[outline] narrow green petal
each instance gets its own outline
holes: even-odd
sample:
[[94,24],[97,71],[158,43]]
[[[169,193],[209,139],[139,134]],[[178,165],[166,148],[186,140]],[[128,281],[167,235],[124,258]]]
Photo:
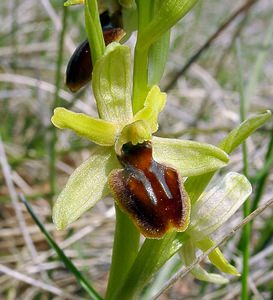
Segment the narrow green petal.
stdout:
[[160,6],[155,16],[148,26],[143,31],[139,39],[139,45],[144,48],[147,48],[157,40],[168,30],[174,25],[184,16],[189,12],[192,7],[196,4],[198,0],[165,0],[160,2]]
[[215,185],[212,189],[200,196],[197,202],[192,207],[191,218],[191,222],[188,229],[188,233],[193,239],[200,240],[211,234],[230,218],[244,202],[252,192],[252,187],[246,177],[237,173],[229,172],[221,182]]
[[[238,276],[239,275],[240,275],[237,269],[229,263],[222,253],[218,247],[212,251],[208,256],[212,264],[218,268],[221,271],[225,273]],[[215,245],[214,241],[208,237],[204,239],[196,242],[196,246],[204,252],[206,251]]]
[[96,63],[93,71],[92,80],[93,91],[95,96],[100,117],[105,120],[111,121],[117,123],[128,123],[132,118],[131,95],[131,88],[132,84],[131,79],[131,60],[130,47],[116,43],[112,43],[107,46],[105,53]]
[[151,129],[151,133],[157,131],[158,127],[157,119],[159,114],[163,109],[165,105],[167,96],[166,93],[162,93],[159,88],[159,87],[155,85],[155,86],[152,87],[147,95],[146,100],[145,98],[144,108],[139,111],[134,117],[134,120],[145,120],[149,125]]
[[75,113],[64,108],[59,107],[54,110],[54,114],[51,119],[52,123],[57,127],[61,129],[67,128],[72,130],[79,135],[84,137],[92,141],[97,144],[104,146],[110,146],[114,144],[116,136],[117,136],[119,127],[116,125],[110,122],[90,117],[88,115],[80,113]]
[[111,170],[120,166],[116,158],[116,156],[112,148],[106,147],[97,147],[91,157],[77,168],[70,177],[65,187],[54,204],[53,211],[53,220],[58,230],[59,229],[65,229],[69,224],[77,219],[86,211],[95,205],[97,201],[106,196],[108,192],[107,183],[107,177]]
[[[224,284],[228,283],[228,279],[218,274],[213,273],[209,273],[198,264],[194,266],[195,267],[191,270],[191,274],[197,279],[203,281],[211,282],[219,284]],[[191,265],[196,258],[195,247],[196,246],[194,241],[190,239],[190,240],[186,241],[181,248],[180,253],[182,261],[184,262],[186,266],[187,266]]]
[[155,160],[159,162],[164,163],[171,165],[178,170],[183,177],[195,176],[214,171],[224,166],[228,163],[229,159],[228,155],[222,150],[212,145],[208,144],[191,141],[172,139],[153,137],[152,144],[153,142],[153,155]]

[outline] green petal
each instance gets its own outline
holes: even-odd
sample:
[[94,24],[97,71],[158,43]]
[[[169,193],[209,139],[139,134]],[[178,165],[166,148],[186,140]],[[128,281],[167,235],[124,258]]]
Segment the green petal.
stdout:
[[58,230],[59,229],[64,229],[72,222],[79,218],[83,213],[95,205],[97,201],[104,197],[108,194],[107,181],[107,177],[111,170],[120,166],[117,160],[113,150],[108,147],[97,147],[91,157],[77,168],[70,177],[65,187],[54,204],[53,211],[53,220]]
[[134,117],[134,121],[139,120],[145,120],[149,125],[151,129],[151,133],[157,131],[158,127],[157,119],[159,114],[163,109],[165,105],[167,96],[166,93],[162,93],[159,88],[158,86],[153,86],[150,90],[145,100],[144,107],[144,108],[139,111]]
[[[218,247],[212,251],[208,256],[212,264],[216,266],[219,270],[225,273],[238,276],[239,275],[240,275],[237,269],[229,263],[222,253]],[[204,252],[206,251],[215,245],[214,241],[208,237],[204,239],[196,242],[196,246]]]
[[98,111],[101,118],[116,123],[120,123],[124,124],[128,122],[132,119],[131,94],[131,61],[130,48],[127,46],[121,45],[117,43],[113,43],[106,47],[105,53],[96,63],[93,71],[92,80],[93,89],[97,104]]
[[125,126],[122,130],[116,142],[115,147],[115,151],[118,155],[121,153],[121,149],[123,145],[128,143],[130,142],[134,145],[138,144],[142,144],[144,141],[151,140],[151,135],[150,128],[147,122],[146,122],[142,120],[138,120]]
[[155,16],[148,26],[143,31],[138,41],[140,48],[147,48],[153,43],[157,40],[168,30],[174,25],[185,15],[186,15],[191,8],[196,4],[198,0],[164,0],[166,1],[161,1],[160,6]]
[[191,218],[191,222],[188,229],[188,233],[193,239],[200,240],[211,234],[230,218],[244,202],[252,192],[252,188],[251,185],[245,176],[232,172],[226,175],[224,179],[213,188],[199,197],[198,201],[192,206]]
[[54,114],[51,120],[53,124],[57,127],[61,129],[69,128],[79,135],[84,137],[92,141],[97,144],[104,146],[110,146],[114,144],[116,136],[117,136],[119,127],[113,123],[109,122],[99,119],[93,118],[81,113],[75,113],[64,108],[59,107],[54,110]]
[[[193,269],[191,270],[191,274],[197,279],[203,281],[215,283],[220,284],[225,284],[229,282],[228,279],[218,274],[213,273],[209,273],[198,264],[199,265],[195,265]],[[195,244],[192,240],[188,240],[182,247],[180,252],[182,260],[183,260],[186,266],[187,266],[191,265],[196,258],[195,249]]]
[[191,141],[153,137],[152,144],[153,142],[153,155],[155,160],[162,163],[166,163],[171,165],[180,172],[183,177],[194,176],[199,175],[213,171],[225,166],[229,160],[228,155],[222,150],[212,145],[208,144]]

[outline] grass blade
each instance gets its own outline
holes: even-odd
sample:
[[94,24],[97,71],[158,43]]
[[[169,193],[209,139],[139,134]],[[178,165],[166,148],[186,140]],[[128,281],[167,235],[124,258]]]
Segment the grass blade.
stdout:
[[56,243],[51,236],[47,231],[44,226],[40,221],[37,216],[33,210],[31,206],[23,195],[20,195],[20,198],[26,207],[26,208],[35,222],[36,224],[44,235],[49,245],[54,249],[56,253],[64,264],[71,272],[75,277],[79,283],[82,287],[88,294],[93,300],[102,300],[102,298],[90,284],[86,279],[75,266],[72,262],[65,254],[62,250]]

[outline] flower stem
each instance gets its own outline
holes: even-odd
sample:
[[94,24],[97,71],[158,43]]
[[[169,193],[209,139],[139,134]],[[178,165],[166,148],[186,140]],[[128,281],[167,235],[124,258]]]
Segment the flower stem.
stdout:
[[116,204],[116,224],[114,242],[113,250],[112,255],[112,261],[110,273],[106,295],[106,300],[112,300],[114,294],[123,282],[137,255],[139,246],[139,233],[138,231],[128,216],[121,212]]
[[105,46],[102,30],[99,17],[98,5],[96,0],[86,0],[85,3],[85,21],[88,38],[93,66],[95,65],[96,60],[102,56],[104,52]]
[[133,112],[134,114],[138,112],[143,106],[146,96],[148,92],[148,58],[149,48],[144,48],[139,46],[139,37],[141,37],[142,32],[150,21],[154,2],[153,0],[148,1],[144,0],[137,0],[138,16],[138,36],[136,45],[135,49],[134,64],[133,87],[133,101],[132,99]]
[[117,291],[114,296],[111,300],[128,299],[135,299],[139,294],[152,277],[165,263],[169,259],[176,253],[183,243],[187,237],[185,235],[181,235],[178,239],[176,232],[172,232],[165,235],[164,239],[146,239],[141,248],[131,268],[124,281],[122,286]]
[[[245,225],[242,231],[242,240],[243,262],[243,267],[241,281],[242,286],[241,293],[241,300],[248,300],[248,276],[249,272],[250,240],[250,232],[251,230],[250,223]],[[240,45],[241,44],[237,43],[237,49],[238,71],[238,76],[240,99],[240,118],[242,123],[246,118],[248,104],[246,100],[245,90],[243,80],[242,64],[241,60],[242,56]],[[246,177],[248,177],[248,151],[246,142],[244,141],[242,144],[243,166],[243,172]],[[244,203],[243,210],[244,217],[247,217],[250,213],[250,203],[248,198]]]

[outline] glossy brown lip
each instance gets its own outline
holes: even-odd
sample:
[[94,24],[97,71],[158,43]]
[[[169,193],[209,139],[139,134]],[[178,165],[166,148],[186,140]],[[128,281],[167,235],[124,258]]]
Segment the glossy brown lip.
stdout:
[[[85,40],[77,47],[70,59],[67,67],[66,72],[65,83],[71,92],[76,92],[90,81],[92,73],[93,68],[91,58],[90,47],[88,41],[89,40]],[[105,29],[103,32],[105,43],[107,45],[114,41],[119,42],[126,33],[120,28],[113,28],[111,29]]]
[[109,177],[109,184],[115,198],[122,211],[128,214],[143,235],[149,238],[162,238],[166,232],[173,230],[179,231],[183,231],[187,228],[189,220],[189,212],[190,206],[188,196],[184,189],[181,179],[176,170],[170,167],[160,164],[153,160],[152,153],[152,145],[149,141],[135,146],[131,144],[123,145],[122,154],[118,158],[125,169],[112,171]]

